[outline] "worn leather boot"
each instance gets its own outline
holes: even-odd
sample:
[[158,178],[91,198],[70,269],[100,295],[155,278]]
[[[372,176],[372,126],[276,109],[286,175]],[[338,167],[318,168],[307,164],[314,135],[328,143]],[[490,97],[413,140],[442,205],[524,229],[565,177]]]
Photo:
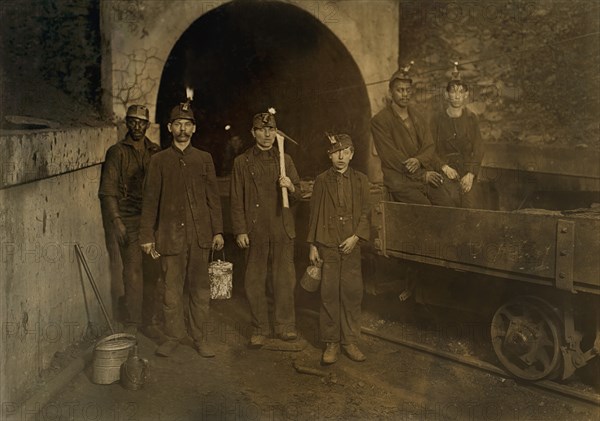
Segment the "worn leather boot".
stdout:
[[265,344],[267,340],[266,336],[258,334],[253,334],[255,335],[252,335],[248,344],[249,348],[256,349],[261,348]]
[[200,355],[205,358],[210,358],[215,357],[215,353],[213,349],[207,341],[200,341],[202,342],[197,342],[195,343],[195,347]]
[[323,353],[322,360],[324,364],[332,364],[336,362],[337,361],[340,350],[340,348],[339,343],[327,343],[325,351]]
[[155,353],[160,356],[166,357],[170,357],[174,352],[177,347],[178,347],[179,343],[177,340],[167,340],[167,341],[163,343],[156,349]]
[[289,341],[296,340],[298,337],[298,335],[296,331],[294,330],[289,330],[291,331],[281,332],[283,333],[279,334],[279,338],[285,341]]
[[366,360],[366,357],[355,344],[354,344],[343,345],[343,349],[346,355],[352,360],[358,362],[362,362]]

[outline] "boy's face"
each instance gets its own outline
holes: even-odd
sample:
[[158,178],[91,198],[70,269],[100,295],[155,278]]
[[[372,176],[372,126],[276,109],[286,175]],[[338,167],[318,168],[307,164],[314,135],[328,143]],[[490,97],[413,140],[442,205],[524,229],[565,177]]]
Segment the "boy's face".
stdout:
[[453,108],[459,108],[463,106],[465,102],[468,95],[468,91],[464,87],[460,85],[452,85],[449,91],[446,91],[446,97]]
[[332,162],[334,168],[339,171],[343,171],[348,168],[349,164],[353,157],[354,151],[349,147],[329,154],[329,157]]
[[276,138],[276,128],[269,126],[265,126],[260,128],[253,128],[251,132],[256,142],[261,148],[266,149],[270,149],[273,145]]

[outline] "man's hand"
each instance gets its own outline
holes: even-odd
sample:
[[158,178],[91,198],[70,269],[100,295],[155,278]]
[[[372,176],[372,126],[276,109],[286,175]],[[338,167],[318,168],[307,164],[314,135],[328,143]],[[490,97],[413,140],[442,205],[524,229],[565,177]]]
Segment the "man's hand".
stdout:
[[461,189],[463,193],[468,193],[472,188],[473,183],[474,179],[474,174],[473,174],[469,172],[465,176],[464,175],[460,181]]
[[442,175],[434,171],[427,171],[425,174],[425,182],[435,187],[439,187],[443,184],[443,180]]
[[309,255],[309,259],[312,265],[315,266],[319,266],[322,262],[322,261],[319,255],[318,248],[314,245],[310,245]]
[[421,166],[421,165],[420,161],[416,158],[410,158],[403,162],[403,163],[411,174],[417,171]]
[[236,238],[236,242],[239,247],[244,249],[249,247],[250,243],[249,239],[248,234],[242,233],[243,234],[238,234]]
[[141,249],[142,247],[143,252],[149,255],[154,259],[158,259],[161,255],[156,251],[155,247],[155,243],[144,243],[146,244],[141,244]]
[[222,235],[223,234],[218,234],[214,236],[212,242],[212,247],[213,249],[218,251],[224,248],[224,239]]
[[345,254],[349,254],[351,253],[358,242],[359,241],[359,237],[355,235],[352,235],[345,240],[338,246],[340,250],[341,251]]
[[279,179],[279,186],[287,188],[291,193],[294,193],[295,191],[295,187],[292,182],[290,178],[286,176],[280,176]]
[[442,170],[448,179],[453,180],[458,179],[459,176],[457,171],[453,168],[447,165],[443,165],[445,166],[442,166]]
[[115,236],[117,240],[120,245],[124,245],[128,243],[127,232],[126,228],[121,219],[122,218],[117,217],[113,221]]

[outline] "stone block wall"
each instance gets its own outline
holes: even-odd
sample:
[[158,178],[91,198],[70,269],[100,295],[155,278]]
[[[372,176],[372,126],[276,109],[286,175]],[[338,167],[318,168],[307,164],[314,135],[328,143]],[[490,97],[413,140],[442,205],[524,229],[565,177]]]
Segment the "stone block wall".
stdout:
[[480,115],[482,133],[486,141],[554,147],[559,146],[600,149],[600,132],[598,118],[600,111],[600,34],[600,3],[590,0],[565,1],[545,0],[420,1],[402,0],[400,8],[400,64],[415,60],[414,70],[417,74],[417,102],[431,110],[443,104],[443,90],[450,77],[451,61],[458,60],[461,64],[463,78],[472,86],[470,108]]
[[16,133],[0,136],[0,146],[4,150],[0,170],[0,225],[2,229],[0,248],[0,320],[2,331],[0,361],[1,403],[18,403],[42,377],[56,352],[61,351],[86,337],[92,337],[102,333],[106,325],[84,270],[76,258],[74,244],[79,244],[87,258],[89,266],[110,313],[111,309],[110,294],[111,281],[100,208],[97,196],[101,166],[106,149],[116,141],[116,130],[113,126],[97,129],[81,129]]

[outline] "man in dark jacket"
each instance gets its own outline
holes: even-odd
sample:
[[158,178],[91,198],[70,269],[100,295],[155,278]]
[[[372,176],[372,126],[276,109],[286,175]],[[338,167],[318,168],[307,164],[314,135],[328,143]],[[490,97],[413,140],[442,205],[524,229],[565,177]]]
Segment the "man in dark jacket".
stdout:
[[369,182],[366,175],[349,167],[349,163],[354,156],[354,148],[350,136],[343,134],[330,136],[331,145],[328,151],[333,166],[316,178],[311,200],[308,239],[310,246],[309,259],[313,265],[322,265],[320,324],[321,340],[327,344],[322,357],[323,363],[330,364],[336,362],[340,351],[340,344],[349,358],[355,361],[363,361],[367,359],[356,345],[360,334],[360,321],[363,286],[361,271],[361,256],[359,240],[369,241]]
[[390,193],[392,200],[401,202],[453,206],[446,189],[441,188],[443,181],[442,175],[432,169],[436,163],[435,150],[429,127],[429,122],[415,109],[409,106],[412,90],[412,80],[408,74],[408,66],[394,73],[390,80],[389,87],[392,102],[371,119],[371,128],[374,144],[381,161],[384,183]]
[[238,246],[247,250],[245,280],[245,289],[250,306],[253,329],[249,346],[256,349],[263,345],[271,331],[268,318],[267,277],[269,267],[272,275],[272,288],[274,307],[274,334],[284,340],[293,340],[297,338],[295,322],[294,291],[296,281],[294,263],[294,249],[295,227],[290,209],[282,206],[282,187],[286,188],[292,200],[300,198],[299,177],[291,157],[285,153],[284,160],[286,176],[280,175],[280,158],[278,149],[272,146],[278,135],[274,113],[261,113],[254,116],[251,132],[257,144],[235,158],[231,182],[231,208],[232,226]]
[[172,108],[168,130],[173,136],[173,146],[155,155],[151,161],[145,183],[140,234],[140,241],[144,252],[156,258],[160,256],[165,285],[165,293],[163,309],[165,320],[165,332],[170,339],[159,346],[156,353],[167,357],[173,352],[179,342],[186,342],[187,336],[184,320],[183,289],[187,279],[189,290],[189,320],[191,336],[200,355],[204,357],[211,357],[215,355],[208,341],[207,331],[210,291],[208,275],[208,262],[211,249],[221,250],[224,244],[221,205],[214,165],[210,155],[191,146],[191,137],[196,129],[194,114],[188,102]]
[[145,335],[152,337],[158,336],[156,307],[154,297],[158,271],[152,260],[143,255],[139,241],[139,229],[142,206],[142,193],[144,178],[148,168],[151,156],[160,150],[159,146],[153,143],[145,136],[149,123],[149,111],[144,105],[131,105],[128,109],[126,115],[127,134],[124,139],[109,148],[102,169],[99,193],[106,228],[114,234],[118,243],[122,262],[126,312],[125,319],[126,329],[132,331],[141,328]]

